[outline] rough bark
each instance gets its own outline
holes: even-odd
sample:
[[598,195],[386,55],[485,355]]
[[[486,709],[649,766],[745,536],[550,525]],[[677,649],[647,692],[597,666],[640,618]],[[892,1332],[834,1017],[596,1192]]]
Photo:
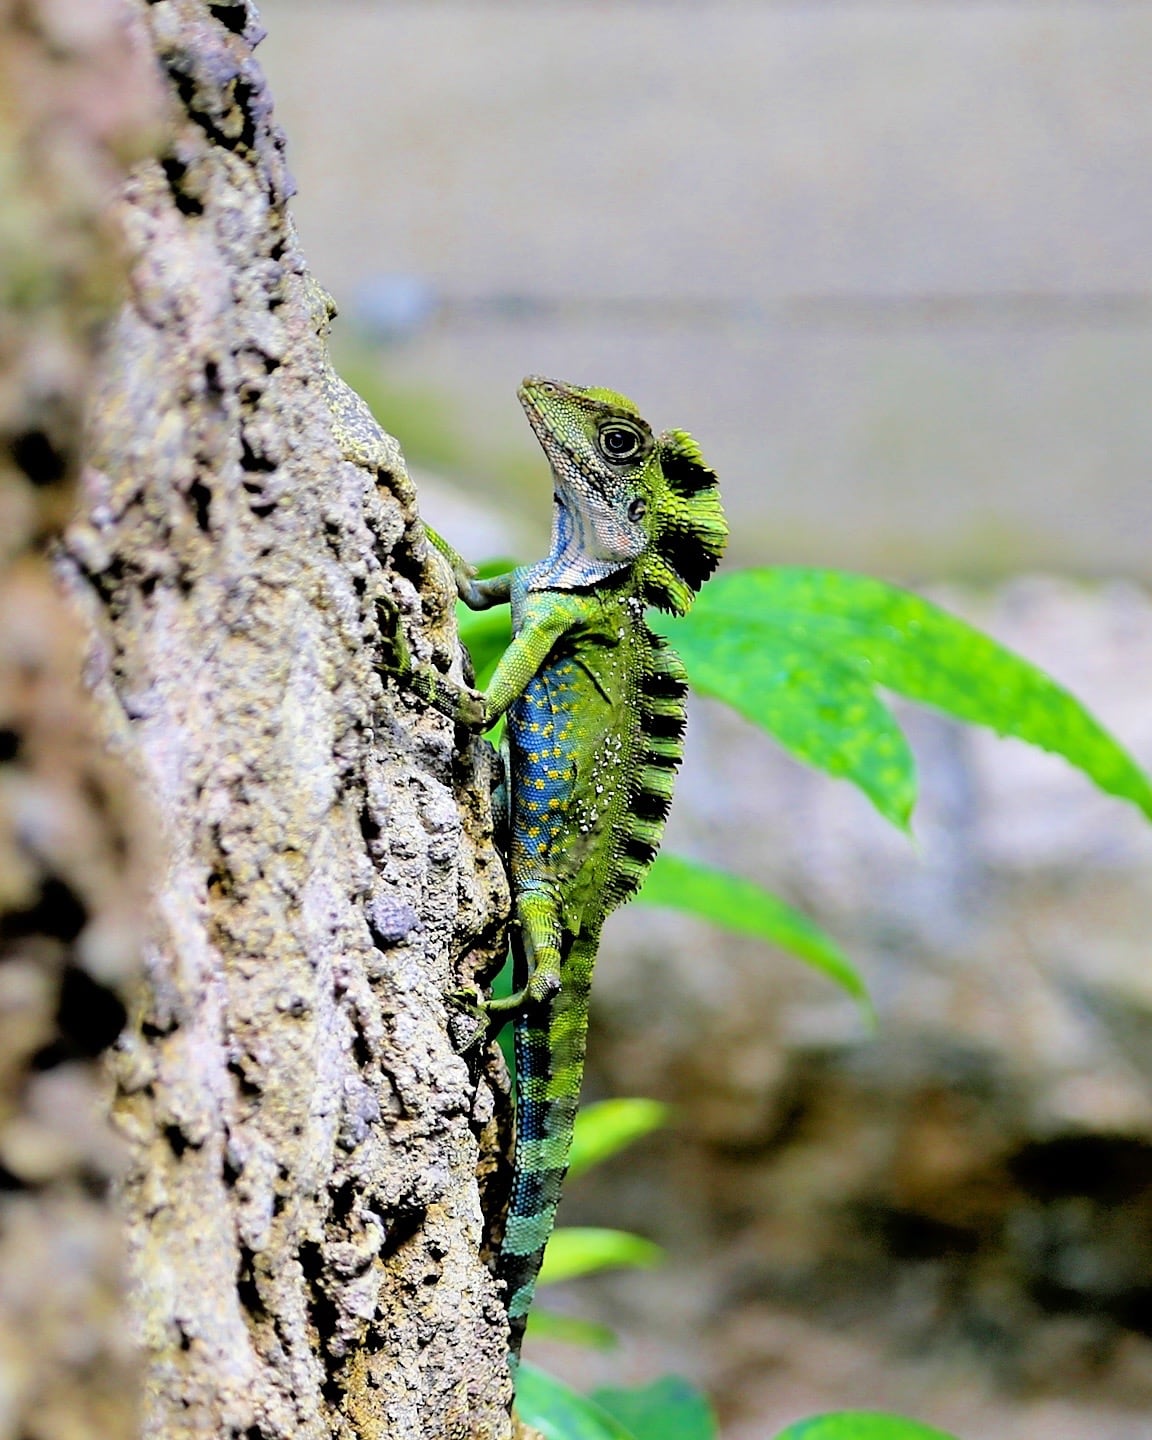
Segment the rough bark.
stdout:
[[244,0],[134,0],[135,20],[156,54],[167,95],[170,137],[163,156],[136,169],[117,214],[130,272],[130,296],[112,330],[91,415],[81,514],[67,533],[64,573],[91,629],[91,677],[108,736],[149,798],[156,879],[142,991],[115,1057],[115,1123],[132,1157],[123,1187],[135,1298],[135,1329],[146,1367],[143,1431],[151,1437],[497,1437],[509,1434],[502,1308],[485,1263],[479,1174],[497,1153],[502,1075],[490,1048],[461,1049],[448,996],[495,959],[508,897],[502,868],[490,843],[489,752],[386,688],[373,667],[377,597],[387,591],[423,620],[427,654],[444,667],[459,665],[448,579],[423,542],[401,453],[327,363],[330,301],[309,276],[285,207],[291,188],[265,82],[251,55],[260,32]]
[[102,753],[93,709],[81,687],[82,628],[56,590],[45,550],[73,503],[84,403],[99,323],[119,300],[120,263],[103,213],[130,160],[147,144],[159,101],[150,66],[130,48],[116,9],[93,0],[0,2],[0,1438],[14,1440],[125,1440],[135,1432],[136,1364],[125,1326],[123,1255],[109,1189],[123,1155],[106,1120],[97,1056],[113,1042],[124,1020],[127,986],[140,961],[135,924],[142,872],[132,846],[133,818],[125,777]]

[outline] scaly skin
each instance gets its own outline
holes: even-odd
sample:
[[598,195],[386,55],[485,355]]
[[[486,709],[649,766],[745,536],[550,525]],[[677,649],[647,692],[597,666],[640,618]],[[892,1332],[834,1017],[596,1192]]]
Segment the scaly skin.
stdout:
[[607,915],[636,891],[657,852],[683,747],[685,676],[680,660],[644,622],[648,605],[683,614],[723,553],[728,533],[714,477],[690,436],[675,430],[655,438],[630,401],[612,392],[529,377],[519,391],[520,400],[552,466],[555,504],[552,547],[542,562],[479,582],[458,555],[432,531],[429,538],[452,564],[461,598],[474,609],[511,602],[513,639],[484,694],[455,685],[429,666],[413,665],[394,613],[386,639],[394,648],[388,668],[430,705],[460,722],[482,730],[506,713],[506,770],[510,791],[509,865],[514,899],[513,951],[518,992],[487,1007],[515,1014],[518,1094],[513,1187],[497,1272],[505,1287],[514,1367],[567,1166],[584,1064],[590,982],[601,929]]

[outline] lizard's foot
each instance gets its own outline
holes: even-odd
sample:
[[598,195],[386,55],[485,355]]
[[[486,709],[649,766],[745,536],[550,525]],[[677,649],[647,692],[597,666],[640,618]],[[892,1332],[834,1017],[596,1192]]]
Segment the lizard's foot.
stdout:
[[390,596],[376,597],[375,608],[380,637],[378,669],[384,673],[400,678],[410,675],[412,670],[411,656],[403,629],[400,609]]
[[464,1054],[494,1033],[486,1003],[478,998],[475,990],[462,990],[449,993],[446,998],[451,1009],[450,1024],[453,1041],[459,1053]]
[[514,1013],[530,1005],[543,1003],[557,994],[562,986],[558,962],[555,966],[539,965],[525,987],[510,996],[485,1002],[485,1008],[489,1014],[501,1014]]
[[488,716],[486,698],[482,693],[470,688],[462,688],[454,718],[461,724],[473,730],[482,731],[491,723]]

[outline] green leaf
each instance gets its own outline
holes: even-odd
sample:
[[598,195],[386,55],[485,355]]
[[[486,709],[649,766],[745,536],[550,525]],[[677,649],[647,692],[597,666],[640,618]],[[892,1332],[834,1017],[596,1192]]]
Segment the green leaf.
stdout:
[[470,611],[461,601],[457,601],[457,617],[459,638],[469,651],[478,683],[482,673],[493,669],[509,643],[511,634],[508,607],[479,612]]
[[897,1416],[878,1413],[853,1411],[822,1415],[797,1422],[776,1436],[776,1440],[955,1440],[952,1436],[929,1426]]
[[[514,1027],[506,1021],[500,1028],[496,1038],[502,1052],[512,1085],[513,1095],[516,1087],[516,1066],[514,1048]],[[513,975],[514,965],[512,956],[508,953],[503,966],[491,982],[491,996],[495,999],[503,999],[513,994]]]
[[490,579],[510,573],[520,566],[521,562],[513,558],[505,557],[497,557],[478,562],[475,567],[476,577],[480,579]]
[[538,1282],[543,1285],[559,1282],[611,1268],[652,1268],[662,1263],[664,1251],[653,1242],[631,1233],[610,1229],[591,1227],[563,1227],[554,1231],[548,1243]]
[[590,1398],[627,1427],[637,1440],[714,1440],[718,1433],[717,1422],[707,1398],[686,1380],[678,1376],[667,1376],[647,1386],[628,1389],[605,1388],[594,1391]]
[[756,613],[736,619],[711,611],[699,616],[695,610],[682,620],[660,622],[684,660],[694,689],[722,700],[769,733],[799,759],[834,776],[850,780],[864,791],[882,814],[900,828],[907,829],[916,794],[915,764],[905,737],[869,682],[845,661],[791,640]]
[[544,1339],[604,1351],[614,1349],[618,1344],[618,1337],[609,1327],[581,1318],[561,1314],[534,1306],[527,1322],[527,1339]]
[[521,1420],[539,1430],[546,1440],[636,1440],[635,1436],[616,1419],[593,1401],[575,1392],[558,1380],[528,1364],[522,1362],[519,1367],[517,1382],[516,1408]]
[[636,899],[637,903],[669,908],[693,914],[729,930],[757,937],[790,952],[832,979],[858,1001],[870,1023],[874,1017],[867,990],[860,976],[834,941],[807,917],[758,885],[720,870],[708,868],[678,856],[664,854],[657,857]]
[[570,1179],[586,1171],[647,1134],[665,1125],[671,1114],[669,1107],[653,1100],[624,1098],[602,1101],[582,1107],[576,1117],[568,1173]]
[[905,740],[874,690],[880,686],[964,720],[1060,754],[1106,792],[1131,801],[1152,818],[1152,783],[1127,753],[1070,693],[1038,669],[963,621],[918,596],[869,577],[836,571],[784,567],[737,572],[710,583],[686,618],[663,624],[684,658],[695,687],[728,703],[771,733],[799,759],[858,784],[886,817],[905,827],[915,798],[914,768]]

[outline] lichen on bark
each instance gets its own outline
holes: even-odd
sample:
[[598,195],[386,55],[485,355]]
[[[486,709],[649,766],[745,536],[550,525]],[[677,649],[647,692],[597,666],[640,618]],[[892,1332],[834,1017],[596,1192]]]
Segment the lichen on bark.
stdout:
[[428,655],[444,668],[460,664],[447,576],[424,542],[400,450],[331,370],[325,345],[331,304],[308,272],[286,207],[291,188],[265,82],[252,56],[258,22],[247,4],[135,0],[134,23],[159,62],[170,126],[161,156],[136,168],[116,212],[129,273],[129,297],[110,332],[91,409],[81,511],[67,532],[61,571],[90,628],[89,672],[107,737],[148,799],[155,880],[146,948],[146,977],[115,1055],[115,1124],[131,1155],[122,1188],[145,1378],[143,1428],[150,1437],[501,1437],[510,1433],[503,1311],[483,1255],[486,1232],[477,1178],[497,1148],[503,1077],[491,1047],[460,1048],[450,995],[498,957],[507,883],[491,843],[489,750],[388,690],[374,668],[377,596],[393,593],[422,625]]

